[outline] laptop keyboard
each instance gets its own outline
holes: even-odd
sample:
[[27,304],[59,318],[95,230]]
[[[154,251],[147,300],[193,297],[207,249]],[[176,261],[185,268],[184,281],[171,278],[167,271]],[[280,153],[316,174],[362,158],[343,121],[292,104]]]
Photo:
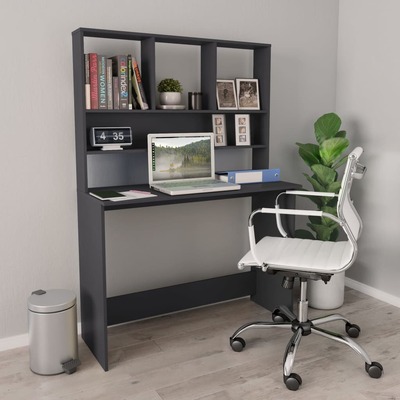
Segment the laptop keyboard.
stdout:
[[226,182],[223,182],[218,180],[212,179],[208,179],[210,180],[191,180],[179,182],[165,182],[161,184],[159,184],[160,187],[169,188],[191,187],[203,187],[211,185],[216,186],[226,186]]

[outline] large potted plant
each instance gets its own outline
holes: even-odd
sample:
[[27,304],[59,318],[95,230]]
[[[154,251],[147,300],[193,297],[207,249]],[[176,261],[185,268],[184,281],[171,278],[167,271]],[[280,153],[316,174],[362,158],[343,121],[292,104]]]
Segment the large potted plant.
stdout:
[[[336,113],[329,113],[321,116],[314,124],[314,131],[317,144],[307,143],[296,143],[299,148],[299,155],[310,169],[312,174],[303,173],[307,180],[312,186],[314,192],[330,192],[339,193],[341,182],[341,177],[339,177],[338,168],[346,162],[348,156],[343,154],[349,145],[349,141],[346,137],[346,131],[341,130],[341,120]],[[326,285],[321,281],[310,281],[309,290],[309,302],[311,307],[323,309],[331,309],[339,307],[343,304],[344,296],[344,272],[333,276]],[[307,225],[310,230],[304,229],[298,229],[295,233],[297,238],[316,239],[326,241],[337,241],[339,234],[339,227],[336,223],[326,218],[316,217],[310,217]],[[316,207],[320,210],[336,215],[337,198],[313,196],[308,196],[310,200],[315,203]]]
[[160,81],[157,87],[157,89],[160,94],[160,103],[163,105],[179,105],[181,102],[181,94],[183,89],[179,81],[175,79],[171,78],[167,78]]

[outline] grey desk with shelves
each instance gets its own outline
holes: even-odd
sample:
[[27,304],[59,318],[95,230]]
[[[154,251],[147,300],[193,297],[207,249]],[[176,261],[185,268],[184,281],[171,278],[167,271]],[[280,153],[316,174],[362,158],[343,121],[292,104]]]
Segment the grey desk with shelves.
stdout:
[[[218,154],[237,164],[237,150],[242,152],[241,159],[246,159],[246,154],[251,151],[251,165],[247,168],[258,169],[269,168],[269,141],[271,44],[186,37],[85,28],[80,28],[72,32],[74,84],[77,186],[82,336],[85,341],[104,369],[108,370],[108,352],[107,329],[109,325],[249,295],[253,300],[267,308],[273,308],[276,303],[291,305],[291,292],[282,290],[276,277],[255,271],[236,273],[234,264],[231,275],[116,297],[107,298],[105,242],[105,213],[122,209],[161,206],[168,210],[167,205],[249,197],[252,201],[252,209],[267,206],[273,206],[276,195],[284,190],[295,189],[299,185],[283,182],[243,185],[239,191],[191,195],[172,197],[162,194],[155,197],[116,203],[100,201],[89,195],[90,186],[113,186],[120,184],[119,177],[125,175],[124,163],[126,157],[135,164],[135,176],[129,176],[122,184],[131,187],[145,182],[147,134],[153,132],[199,132],[212,130],[212,113],[222,113],[226,115],[227,133],[227,147],[218,147]],[[115,53],[113,40],[126,41],[130,45],[138,41],[140,45],[141,72],[144,89],[150,106],[150,110],[87,110],[85,106],[85,55],[91,51],[86,42],[94,39],[107,42],[110,56]],[[159,66],[159,45],[166,42],[177,48],[192,46],[198,49],[199,56],[200,89],[203,94],[203,110],[157,110],[156,70]],[[250,78],[257,79],[259,84],[260,110],[218,110],[216,99],[216,82],[222,62],[221,54],[224,50],[233,51],[242,58],[251,52],[253,68]],[[88,133],[92,127],[110,127],[115,126],[131,127],[134,137],[132,148],[121,151],[102,152],[92,148],[88,142]],[[249,114],[251,124],[251,146],[235,146],[234,116],[241,113]],[[118,171],[110,182],[100,183],[89,180],[91,162],[95,160],[106,170],[111,163]],[[257,235],[278,234],[272,224],[266,223],[257,228]],[[149,190],[146,186],[136,186],[136,188]],[[96,175],[103,177],[102,170]]]

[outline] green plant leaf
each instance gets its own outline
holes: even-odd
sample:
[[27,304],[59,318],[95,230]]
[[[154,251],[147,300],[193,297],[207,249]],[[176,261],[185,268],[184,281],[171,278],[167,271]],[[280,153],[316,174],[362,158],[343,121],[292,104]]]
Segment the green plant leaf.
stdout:
[[304,239],[316,240],[312,233],[304,229],[298,229],[296,230],[295,231],[295,238]]
[[313,216],[309,216],[308,218],[311,223],[314,224],[318,224],[316,225],[322,224],[322,218],[320,217]]
[[329,241],[333,230],[331,227],[323,225],[310,224],[306,224],[316,233],[316,238],[319,240],[325,241]]
[[337,132],[335,136],[336,137],[340,137],[345,138],[347,133],[346,132],[345,130],[340,130],[342,131]]
[[340,190],[341,186],[341,181],[335,181],[328,185],[327,190],[329,192],[335,193],[338,194]]
[[[337,227],[338,225],[337,223],[329,218],[325,217],[322,217],[322,224],[331,227]],[[337,212],[336,208],[329,206],[324,206],[320,209],[324,212],[337,216]]]
[[324,189],[330,185],[336,180],[337,176],[337,172],[334,170],[328,167],[321,164],[316,164],[311,167],[311,170],[314,172],[315,176],[320,184],[324,186]]
[[345,156],[335,163],[332,167],[334,169],[338,169],[339,167],[347,162],[348,157],[347,155]]
[[333,242],[337,241],[337,240],[339,236],[339,229],[337,228],[335,228],[332,232],[329,240]]
[[295,144],[299,146],[299,154],[306,164],[311,167],[312,165],[320,163],[321,161],[319,150],[319,146],[314,144],[305,144],[297,143]]
[[315,136],[317,141],[320,145],[327,139],[335,137],[339,130],[341,125],[341,120],[337,114],[333,113],[329,113],[323,115],[319,118],[317,120],[314,124]]
[[314,191],[321,192],[322,192],[326,191],[324,186],[313,177],[311,177],[307,174],[305,173],[303,174],[306,178],[311,184],[313,187]]
[[320,146],[320,155],[324,165],[330,167],[334,164],[335,160],[339,157],[348,146],[349,144],[349,140],[345,138],[332,138],[324,141]]

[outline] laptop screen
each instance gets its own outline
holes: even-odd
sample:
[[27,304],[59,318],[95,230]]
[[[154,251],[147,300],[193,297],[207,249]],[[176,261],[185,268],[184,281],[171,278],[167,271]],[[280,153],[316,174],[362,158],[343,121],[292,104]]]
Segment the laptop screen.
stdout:
[[172,134],[148,134],[149,179],[150,183],[175,180],[193,179],[214,177],[214,145],[212,133],[176,133]]

